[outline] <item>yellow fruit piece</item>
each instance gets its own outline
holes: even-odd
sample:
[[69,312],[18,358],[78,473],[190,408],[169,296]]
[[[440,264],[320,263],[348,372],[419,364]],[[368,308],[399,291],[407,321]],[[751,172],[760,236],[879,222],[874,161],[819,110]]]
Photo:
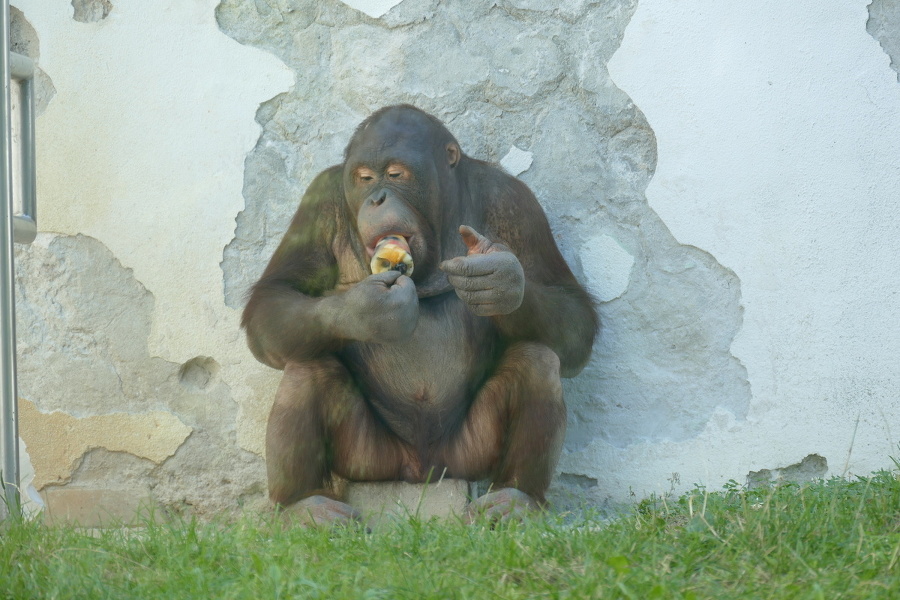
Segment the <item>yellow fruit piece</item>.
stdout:
[[376,274],[392,270],[396,270],[408,276],[412,275],[414,266],[412,257],[408,251],[408,247],[404,239],[393,236],[389,236],[382,239],[376,246],[375,252],[370,264],[372,273]]

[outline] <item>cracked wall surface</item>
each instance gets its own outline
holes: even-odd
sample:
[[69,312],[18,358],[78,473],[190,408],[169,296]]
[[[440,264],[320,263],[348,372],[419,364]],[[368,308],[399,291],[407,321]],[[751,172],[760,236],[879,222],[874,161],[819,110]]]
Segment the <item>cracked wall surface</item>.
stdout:
[[[28,447],[35,474],[33,484],[37,490],[47,492],[47,486],[65,484],[78,487],[152,490],[155,498],[173,510],[190,506],[202,514],[235,508],[239,500],[261,501],[264,469],[261,457],[236,446],[236,427],[238,407],[215,359],[199,355],[181,364],[150,355],[147,347],[155,299],[99,241],[83,235],[71,236],[41,233],[32,245],[17,247],[16,300],[21,434]],[[95,454],[102,450],[107,460],[99,461]]]
[[[714,411],[723,409],[740,421],[747,415],[751,393],[743,366],[730,354],[730,343],[741,325],[740,281],[706,252],[679,244],[647,203],[643,193],[656,164],[655,138],[641,112],[611,81],[604,66],[616,49],[635,6],[635,2],[565,2],[552,10],[539,3],[503,2],[477,7],[407,0],[376,21],[340,2],[246,2],[225,0],[216,11],[221,28],[239,41],[272,51],[296,72],[297,86],[264,104],[256,116],[264,132],[245,165],[245,208],[238,216],[235,237],[225,250],[223,266],[227,302],[238,308],[283,234],[306,185],[322,169],[341,160],[342,151],[358,122],[379,106],[407,101],[442,118],[470,156],[500,162],[514,148],[532,155],[531,165],[519,175],[538,195],[565,256],[599,300],[604,329],[590,365],[579,378],[565,382],[571,417],[561,469],[577,469],[580,476],[596,477],[598,468],[583,466],[595,460],[584,454],[593,443],[622,448],[641,442],[690,439],[702,431]],[[595,495],[617,494],[600,486]]]
[[[251,359],[238,328],[239,313],[224,305],[220,267],[222,248],[233,235],[234,217],[241,205],[242,163],[260,133],[252,116],[260,103],[292,85],[292,75],[272,56],[237,44],[219,31],[214,18],[215,2],[163,2],[146,9],[137,3],[98,3],[112,8],[100,19],[81,19],[74,4],[15,0],[13,43],[21,45],[53,83],[37,121],[40,236],[33,246],[17,247],[17,313],[20,395],[41,414],[57,413],[84,421],[119,414],[144,421],[156,413],[171,414],[167,429],[190,428],[191,433],[170,458],[157,463],[145,458],[148,441],[136,434],[131,445],[110,442],[107,430],[87,429],[80,447],[87,447],[64,488],[149,494],[165,507],[205,514],[265,503],[263,459],[238,445],[239,398],[255,397],[269,373]],[[29,442],[38,484],[54,473],[70,471],[68,460],[34,454],[38,442]],[[44,495],[60,486],[44,485]]]
[[137,414],[117,413],[79,418],[62,412],[42,413],[29,401],[19,399],[20,434],[30,448],[35,476],[32,483],[39,490],[50,484],[64,484],[70,481],[73,473],[87,452],[99,447],[111,451],[126,452],[159,464],[171,457],[191,433],[191,428],[186,426],[169,412],[157,411]]
[[[20,383],[36,483],[51,503],[147,497],[169,510],[204,514],[265,505],[262,432],[280,374],[255,362],[237,325],[247,289],[260,275],[313,176],[340,159],[356,124],[380,106],[408,101],[440,117],[472,157],[495,161],[530,185],[543,205],[563,254],[597,300],[604,327],[586,371],[565,383],[570,425],[552,494],[560,502],[622,503],[647,493],[795,471],[775,465],[806,465],[816,477],[845,462],[853,473],[884,466],[900,425],[896,395],[897,307],[889,298],[898,276],[884,271],[894,255],[892,200],[897,193],[898,81],[888,62],[899,34],[892,0],[818,4],[805,0],[796,9],[810,27],[797,31],[795,13],[773,0],[737,8],[702,0],[568,0],[551,5],[533,0],[454,4],[435,0],[166,0],[151,6],[107,0],[13,0],[13,43],[39,62],[38,171],[39,237],[33,246],[16,248]],[[68,452],[53,454],[35,424],[51,418],[73,425]],[[142,433],[115,440],[107,419],[120,419]],[[165,429],[164,454],[151,454],[156,429]]]
[[[642,0],[609,68],[614,80],[639,106],[656,134],[659,161],[646,198],[679,242],[707,250],[740,278],[744,321],[731,349],[747,370],[753,396],[746,422],[717,413],[695,442],[640,446],[615,456],[622,464],[641,460],[647,477],[662,477],[663,470],[652,466],[662,455],[680,454],[685,471],[706,473],[702,481],[718,481],[729,470],[739,482],[750,472],[796,463],[802,456],[817,455],[830,466],[828,474],[865,473],[892,464],[900,429],[900,370],[894,357],[900,348],[900,306],[895,299],[900,277],[893,267],[898,253],[896,201],[900,185],[900,85],[882,46],[869,34],[879,6],[886,11],[891,2],[805,0],[788,4],[771,1],[727,7],[710,0],[669,1]],[[887,18],[879,21],[883,38],[898,39],[898,21]]]

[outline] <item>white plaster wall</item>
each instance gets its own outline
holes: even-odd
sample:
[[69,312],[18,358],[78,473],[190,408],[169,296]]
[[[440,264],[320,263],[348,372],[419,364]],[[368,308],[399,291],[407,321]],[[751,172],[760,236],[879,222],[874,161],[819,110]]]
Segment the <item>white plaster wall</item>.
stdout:
[[[35,31],[40,43],[39,65],[55,87],[55,95],[36,121],[39,237],[20,266],[18,292],[38,296],[43,272],[34,267],[55,240],[81,233],[100,242],[152,298],[151,312],[112,296],[81,300],[108,306],[109,330],[116,332],[119,323],[149,321],[149,336],[118,341],[130,347],[126,352],[105,347],[106,332],[74,322],[76,312],[64,298],[46,298],[63,327],[84,340],[56,347],[39,337],[33,346],[73,357],[64,373],[29,370],[30,356],[20,356],[20,396],[43,405],[19,431],[40,434],[59,409],[80,418],[126,410],[139,423],[156,409],[177,411],[194,431],[181,465],[170,465],[175,475],[161,475],[152,463],[135,459],[170,433],[155,426],[121,446],[110,459],[90,454],[108,447],[108,432],[90,432],[85,455],[66,466],[49,456],[31,458],[49,460],[62,474],[58,484],[77,474],[83,487],[130,489],[144,495],[147,472],[168,483],[156,488],[155,497],[170,505],[193,506],[201,513],[236,506],[236,497],[250,493],[261,502],[263,470],[235,444],[237,398],[254,396],[254,382],[267,372],[249,353],[239,327],[240,311],[225,305],[220,266],[223,248],[234,235],[235,216],[243,207],[243,163],[262,130],[253,118],[260,104],[293,86],[294,74],[271,54],[238,43],[221,32],[215,20],[216,0],[115,1],[107,18],[89,23],[74,21],[72,4],[65,0],[12,0]],[[84,238],[77,238],[78,252],[66,275],[80,291],[105,278],[82,252]],[[40,390],[44,378],[59,379],[61,401]],[[212,372],[189,361],[197,357],[214,357]],[[36,335],[20,328],[20,341]],[[103,366],[103,357],[112,355],[113,363]]]
[[679,241],[708,251],[740,278],[745,322],[731,349],[747,368],[753,396],[748,420],[738,423],[725,413],[713,417],[703,435],[686,443],[638,446],[615,452],[599,447],[595,456],[624,482],[643,490],[654,489],[665,471],[680,472],[683,485],[701,481],[714,485],[754,470],[789,465],[814,452],[828,459],[831,474],[858,473],[890,466],[889,456],[897,457],[900,432],[900,243],[897,209],[900,187],[900,88],[885,53],[866,31],[868,0],[726,3],[709,0],[641,0],[621,46],[608,65],[613,79],[645,114],[658,140],[658,166],[646,194],[649,202]]
[[82,233],[102,241],[156,298],[149,354],[181,363],[196,355],[216,356],[218,361],[242,360],[244,356],[222,356],[222,351],[239,348],[238,312],[227,309],[222,302],[221,251],[234,234],[234,215],[242,208],[243,160],[260,135],[253,116],[259,104],[292,86],[293,74],[272,55],[237,43],[220,32],[215,20],[216,0],[164,0],[149,5],[136,1],[117,1],[108,17],[92,24],[73,21],[71,3],[60,0],[13,0],[38,33],[41,48],[40,65],[53,81],[57,94],[36,124],[40,231],[69,234]]
[[[108,17],[95,23],[75,22],[68,0],[12,0],[38,33],[41,65],[57,93],[37,122],[40,238],[27,259],[32,272],[78,266],[51,255],[54,234],[91,236],[101,244],[74,238],[59,248],[133,270],[131,275],[89,274],[108,289],[131,277],[153,297],[145,351],[84,347],[126,392],[95,399],[82,393],[68,408],[39,385],[30,399],[43,411],[67,409],[79,418],[122,411],[171,410],[194,430],[166,472],[126,456],[84,459],[110,481],[140,473],[173,499],[264,497],[262,488],[225,487],[224,479],[263,478],[261,433],[278,374],[253,361],[238,326],[239,308],[225,304],[226,281],[255,278],[303,189],[317,171],[334,162],[364,112],[392,102],[415,101],[446,119],[469,154],[502,160],[538,193],[567,256],[600,301],[607,329],[584,376],[566,384],[574,417],[560,471],[596,483],[592,498],[617,501],[702,483],[715,487],[759,469],[786,467],[813,453],[827,458],[831,474],[864,473],[889,465],[900,435],[898,220],[894,215],[900,182],[900,86],[884,52],[866,30],[866,0],[730,3],[707,0],[641,0],[608,67],[617,90],[603,68],[633,7],[631,2],[591,5],[571,0],[556,11],[531,0],[502,0],[467,30],[459,8],[435,1],[355,0],[255,2],[224,1],[223,19],[247,46],[222,33],[214,18],[218,0],[115,1]],[[97,314],[91,313],[87,333],[57,314],[63,334],[54,338],[76,366],[83,347],[66,343],[66,328],[91,339]],[[745,366],[753,395],[745,412],[743,372],[725,351],[739,319],[736,295],[715,289],[735,284],[744,318],[730,352]],[[224,249],[238,236],[247,262],[220,268]],[[72,313],[78,294],[57,305],[53,297],[32,314]],[[252,226],[236,237],[235,219],[241,210]],[[102,479],[81,466],[78,484]],[[361,51],[370,59],[363,76],[354,57]],[[246,454],[253,457],[237,472],[232,464]],[[61,287],[35,286],[34,297]]]

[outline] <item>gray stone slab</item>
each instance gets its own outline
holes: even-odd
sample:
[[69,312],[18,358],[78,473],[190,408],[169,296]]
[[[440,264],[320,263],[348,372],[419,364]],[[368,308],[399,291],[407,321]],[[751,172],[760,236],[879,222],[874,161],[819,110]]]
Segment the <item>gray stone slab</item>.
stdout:
[[413,484],[402,482],[380,482],[348,483],[345,494],[347,503],[359,510],[369,525],[378,524],[390,519],[416,517],[425,520],[435,517],[442,518],[450,518],[463,515],[470,495],[470,483],[463,480],[445,479],[434,483],[422,484]]

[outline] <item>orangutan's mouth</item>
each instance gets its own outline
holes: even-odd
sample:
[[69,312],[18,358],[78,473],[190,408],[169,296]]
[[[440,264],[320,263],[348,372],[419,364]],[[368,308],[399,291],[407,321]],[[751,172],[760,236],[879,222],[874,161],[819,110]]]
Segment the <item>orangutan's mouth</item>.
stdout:
[[399,233],[387,233],[376,238],[371,244],[366,246],[367,253],[370,259],[373,257],[378,248],[386,243],[394,242],[401,246],[405,251],[411,254],[411,250],[410,249],[413,236]]

